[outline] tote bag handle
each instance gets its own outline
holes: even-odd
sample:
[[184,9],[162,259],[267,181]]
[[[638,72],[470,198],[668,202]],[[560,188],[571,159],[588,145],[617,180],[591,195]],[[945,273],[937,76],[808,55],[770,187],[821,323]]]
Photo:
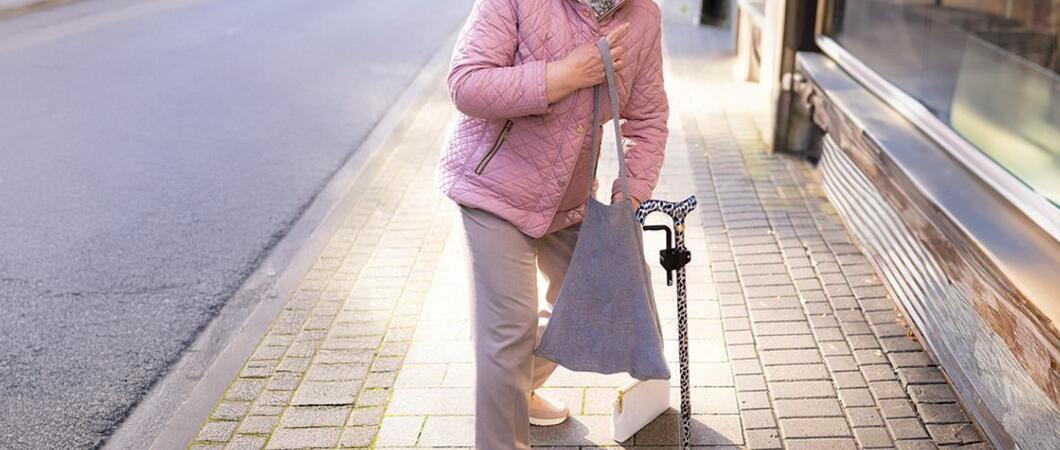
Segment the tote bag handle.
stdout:
[[[629,199],[628,183],[619,120],[619,98],[617,92],[614,67],[607,38],[601,38],[597,43],[604,66],[612,114],[617,155],[619,166],[619,177],[622,190],[623,198]],[[593,159],[594,163],[593,170],[593,178],[595,179],[599,162],[599,148],[601,144],[600,84],[593,87],[593,115],[592,138]],[[591,190],[589,195],[593,196]]]

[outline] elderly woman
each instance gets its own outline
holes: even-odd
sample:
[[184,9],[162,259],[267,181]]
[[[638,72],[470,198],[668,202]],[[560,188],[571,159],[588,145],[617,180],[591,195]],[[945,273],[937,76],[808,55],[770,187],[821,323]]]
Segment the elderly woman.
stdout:
[[[456,44],[448,80],[450,95],[461,114],[440,161],[439,177],[442,190],[461,207],[472,276],[472,333],[476,364],[476,447],[488,450],[529,449],[529,427],[561,424],[570,413],[562,403],[534,394],[556,367],[553,363],[534,357],[532,350],[549,313],[539,311],[537,273],[539,269],[548,283],[545,299],[553,304],[568,268],[589,194],[595,189],[592,137],[593,86],[605,82],[604,65],[595,41],[607,37],[617,75],[620,118],[612,118],[606,94],[599,107],[604,121],[622,119],[629,192],[634,208],[651,196],[662,163],[667,130],[668,105],[662,79],[661,14],[654,0],[478,0]],[[622,195],[616,181],[612,188],[612,199]]]

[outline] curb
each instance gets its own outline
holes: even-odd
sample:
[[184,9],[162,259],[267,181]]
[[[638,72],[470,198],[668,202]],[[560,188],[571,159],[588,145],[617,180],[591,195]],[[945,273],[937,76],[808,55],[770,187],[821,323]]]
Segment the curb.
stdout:
[[391,137],[409,126],[408,112],[418,110],[424,100],[422,94],[446,67],[456,34],[452,33],[439,47],[394,104],[379,120],[365,139],[338,170],[275,247],[168,372],[135,407],[103,445],[103,449],[184,449],[195,437],[220,397],[251,354],[319,254],[339,227],[363,190],[390,155],[384,152]]
[[9,0],[7,6],[0,0],[0,20],[6,19],[67,4],[75,2],[79,0],[15,0],[12,4]]

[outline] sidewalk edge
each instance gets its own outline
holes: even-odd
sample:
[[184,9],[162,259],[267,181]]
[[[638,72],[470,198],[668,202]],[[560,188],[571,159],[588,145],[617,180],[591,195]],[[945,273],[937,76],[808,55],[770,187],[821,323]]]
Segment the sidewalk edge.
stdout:
[[0,6],[0,20],[8,19],[27,14],[68,4],[73,3],[80,0],[34,0],[26,3],[9,6]]
[[386,147],[391,138],[409,126],[410,114],[426,100],[422,96],[446,66],[456,34],[452,33],[434,53],[394,104],[375,125],[365,139],[338,170],[275,247],[169,371],[134,408],[103,445],[103,449],[183,449],[193,440],[227,386],[236,376],[306,273],[354,205],[363,189],[357,189],[370,183],[387,158]]

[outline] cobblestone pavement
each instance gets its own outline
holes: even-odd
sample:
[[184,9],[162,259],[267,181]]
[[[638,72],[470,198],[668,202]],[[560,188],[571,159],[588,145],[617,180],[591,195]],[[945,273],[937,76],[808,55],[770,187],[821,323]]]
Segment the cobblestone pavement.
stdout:
[[[695,446],[809,449],[840,448],[928,448],[964,445],[987,449],[938,368],[910,335],[899,312],[821,191],[812,164],[766,151],[758,130],[766,100],[754,86],[731,81],[731,56],[723,49],[729,38],[725,32],[694,27],[684,18],[667,23],[668,85],[672,103],[671,138],[657,198],[677,200],[695,192],[701,206],[688,220],[687,235],[694,262],[688,267]],[[391,156],[250,358],[190,447],[200,449],[423,447],[472,448],[472,370],[462,240],[455,208],[434,190],[433,171],[444,128],[454,112],[439,82],[404,130],[391,139]],[[608,439],[609,404],[624,378],[558,370],[542,391],[566,402],[576,415],[562,426],[532,429],[534,445],[570,449],[620,445],[627,448],[673,448],[677,437],[676,415],[671,410],[623,445]],[[653,274],[670,359],[676,362],[676,306],[661,270]],[[662,244],[661,236],[646,237],[649,259]],[[615,160],[606,152],[601,173],[615,173]]]

